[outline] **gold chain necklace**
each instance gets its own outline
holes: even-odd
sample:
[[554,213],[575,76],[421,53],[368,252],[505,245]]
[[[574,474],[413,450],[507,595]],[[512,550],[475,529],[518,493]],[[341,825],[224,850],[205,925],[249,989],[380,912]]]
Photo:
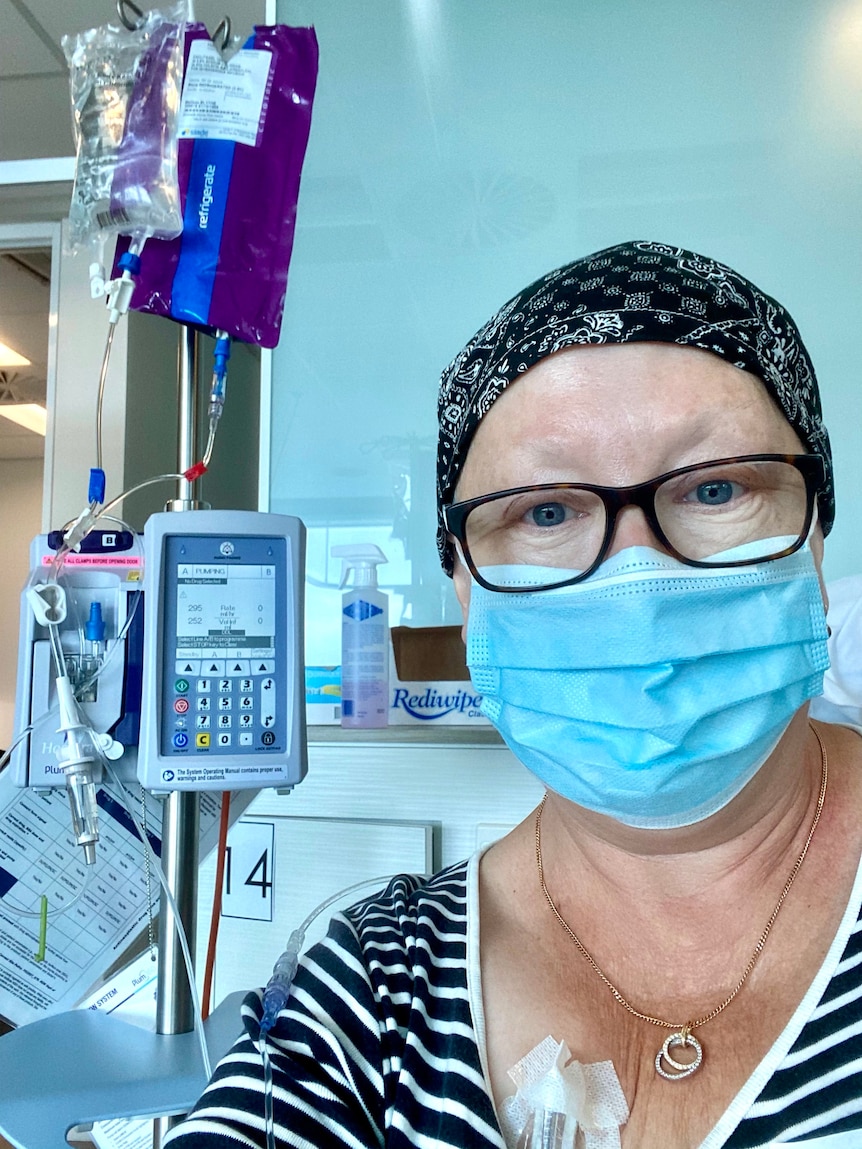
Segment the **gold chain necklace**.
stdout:
[[[655,1058],[656,1071],[663,1078],[674,1081],[690,1076],[698,1069],[703,1060],[703,1047],[692,1031],[705,1025],[724,1011],[737,996],[757,963],[787,895],[802,865],[819,822],[825,799],[828,779],[828,762],[826,749],[816,729],[811,727],[820,748],[821,760],[821,784],[814,814],[804,845],[791,870],[776,904],[761,934],[750,958],[737,984],[723,1002],[702,1017],[682,1023],[668,1021],[643,1012],[633,1007],[606,975],[555,906],[545,882],[541,845],[541,819],[547,797],[546,793],[536,812],[535,831],[537,865],[542,892],[554,916],[585,959],[621,1006],[634,1016],[653,1025],[674,1030],[664,1042]],[[679,1062],[669,1052],[677,1047],[690,1048],[694,1051],[694,1059],[689,1062]]]

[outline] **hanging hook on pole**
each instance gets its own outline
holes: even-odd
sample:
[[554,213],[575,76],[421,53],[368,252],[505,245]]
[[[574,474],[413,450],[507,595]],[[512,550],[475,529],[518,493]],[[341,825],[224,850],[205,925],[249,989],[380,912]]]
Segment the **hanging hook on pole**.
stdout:
[[225,15],[216,28],[212,36],[212,41],[221,52],[226,51],[231,42],[232,23],[229,16]]
[[[134,32],[140,27],[144,20],[144,13],[140,7],[131,0],[116,0],[116,8],[118,17],[127,30]],[[133,14],[133,18],[129,16],[129,11]]]

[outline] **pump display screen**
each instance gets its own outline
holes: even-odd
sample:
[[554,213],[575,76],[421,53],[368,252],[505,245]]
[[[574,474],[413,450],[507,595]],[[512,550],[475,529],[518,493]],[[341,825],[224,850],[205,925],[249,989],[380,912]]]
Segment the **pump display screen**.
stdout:
[[286,708],[277,701],[287,661],[286,586],[286,551],[284,541],[263,536],[167,536],[164,572],[165,627],[163,652],[161,750],[174,759],[194,756],[200,760],[227,757],[283,754],[288,732]]
[[234,566],[205,564],[179,563],[176,574],[176,658],[247,658],[252,654],[257,658],[273,659],[275,651],[275,596],[276,570],[274,565],[243,564]]

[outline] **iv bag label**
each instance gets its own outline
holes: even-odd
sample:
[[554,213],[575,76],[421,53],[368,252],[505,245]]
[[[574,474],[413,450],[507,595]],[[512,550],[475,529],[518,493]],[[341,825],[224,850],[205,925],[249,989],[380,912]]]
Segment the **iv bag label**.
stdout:
[[256,49],[242,49],[226,61],[210,40],[196,40],[191,45],[183,88],[178,130],[179,138],[221,140],[255,146],[262,130],[271,79],[272,52]]

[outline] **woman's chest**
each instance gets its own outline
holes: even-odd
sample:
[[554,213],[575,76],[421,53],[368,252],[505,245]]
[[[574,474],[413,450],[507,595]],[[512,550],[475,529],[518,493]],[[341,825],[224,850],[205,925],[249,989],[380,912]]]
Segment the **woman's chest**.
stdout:
[[[563,1091],[569,1112],[584,1124],[593,1124],[596,1114],[609,1113],[615,1086],[607,1080],[610,1066],[628,1112],[619,1129],[622,1149],[695,1149],[718,1124],[731,1102],[782,1033],[780,1023],[766,1004],[755,1001],[731,1024],[717,1019],[695,1032],[703,1060],[692,1074],[678,1074],[662,1050],[673,1031],[627,1015],[609,995],[607,1001],[589,996],[580,979],[573,979],[572,990],[584,1004],[578,1010],[561,998],[525,999],[504,1024],[490,1023],[487,1030],[486,1051],[489,1076],[498,1112],[516,1093],[516,1079],[531,1098],[560,1098],[559,1079],[568,1083]],[[573,1062],[598,1069],[564,1068],[565,1054],[551,1071],[554,1081],[543,1088],[540,1077],[530,1075],[528,1055],[550,1035],[555,1043],[564,1042]],[[693,1050],[670,1045],[669,1056],[680,1065],[691,1060]],[[493,989],[486,997],[486,1010],[493,999]],[[665,1070],[666,1077],[657,1071],[657,1064]]]
[[[651,993],[645,1001],[617,996],[583,956],[546,937],[529,951],[512,936],[507,939],[482,938],[482,995],[486,1020],[485,1047],[489,1078],[497,1108],[517,1091],[511,1070],[547,1036],[566,1043],[572,1059],[584,1065],[610,1062],[630,1113],[620,1132],[622,1149],[696,1149],[721,1120],[743,1087],[770,1055],[776,1061],[817,1001],[812,985],[825,970],[824,961],[837,924],[833,921],[830,928],[803,939],[795,930],[785,930],[731,997],[726,979],[690,970],[685,974],[668,961],[657,976],[650,970]],[[685,1047],[665,1040],[689,1020],[698,1046]],[[679,1073],[675,1065],[691,1061],[698,1047],[702,1052],[701,1063],[692,1074]],[[722,946],[722,929],[716,923],[715,946]],[[652,961],[644,946],[641,955],[646,968]],[[631,949],[639,951],[637,936],[631,938]],[[636,982],[630,967],[626,987]]]

